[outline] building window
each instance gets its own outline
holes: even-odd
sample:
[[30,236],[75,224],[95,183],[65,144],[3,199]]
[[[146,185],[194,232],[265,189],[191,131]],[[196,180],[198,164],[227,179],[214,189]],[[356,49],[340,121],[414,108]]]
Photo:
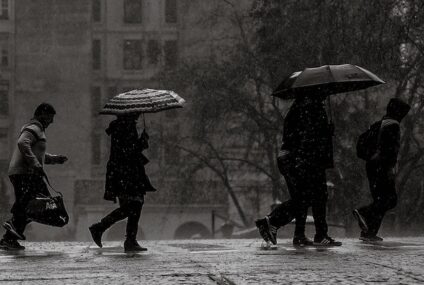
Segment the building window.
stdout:
[[97,117],[99,114],[100,110],[102,107],[101,102],[102,104],[101,87],[97,86],[94,87],[92,87],[91,102],[92,117]]
[[0,128],[0,159],[5,160],[3,159],[8,159],[9,155],[8,154],[8,147],[9,149],[8,142],[8,129],[6,128]]
[[101,67],[101,41],[97,39],[95,40],[93,40],[92,51],[92,62],[93,60],[92,66],[94,70],[99,70]]
[[177,65],[178,57],[178,50],[177,41],[173,40],[169,41],[166,41],[164,46],[165,60],[165,66],[169,68],[172,68],[176,66]]
[[93,22],[101,22],[101,0],[92,0],[92,16]]
[[4,80],[0,81],[0,116],[8,116],[9,114],[9,96],[8,98],[9,90],[9,82]]
[[9,0],[1,0],[1,9],[0,18],[1,20],[5,20],[9,19]]
[[117,87],[115,86],[110,86],[108,89],[108,95],[107,93],[108,99],[114,98],[113,97],[117,95],[118,95]]
[[147,57],[148,55],[149,64],[156,65],[159,61],[160,54],[161,52],[159,44],[157,40],[149,40],[147,48]]
[[6,35],[0,35],[0,64],[2,67],[6,67],[9,66],[9,55],[8,40],[8,36]]
[[101,136],[98,134],[93,134],[92,137],[92,145],[91,156],[92,164],[95,165],[99,165],[101,162]]
[[165,19],[166,23],[176,23],[177,21],[177,0],[166,0],[165,3]]
[[127,23],[141,23],[142,21],[142,0],[124,0],[124,22]]
[[142,41],[140,40],[125,40],[124,43],[124,69],[127,70],[140,70],[142,67]]

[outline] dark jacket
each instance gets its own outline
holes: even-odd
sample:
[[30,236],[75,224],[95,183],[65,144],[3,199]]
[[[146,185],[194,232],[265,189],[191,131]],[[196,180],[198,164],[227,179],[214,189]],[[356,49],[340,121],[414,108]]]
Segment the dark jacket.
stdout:
[[387,107],[387,114],[383,117],[381,126],[380,131],[377,149],[376,153],[371,160],[373,164],[376,164],[381,167],[387,168],[391,168],[395,167],[400,147],[400,123],[410,110],[410,106],[404,102],[399,99],[395,98],[391,99]]
[[136,121],[118,119],[111,122],[106,132],[111,138],[111,145],[110,156],[107,167],[105,193],[104,198],[107,200],[116,201],[116,198],[135,200],[142,200],[145,193],[145,185],[146,177],[144,165],[148,163],[148,159],[141,153],[145,147],[145,143],[138,135],[136,125]]
[[289,151],[296,161],[296,166],[319,167],[324,169],[333,167],[333,154],[332,131],[329,125],[325,108],[323,102],[319,100],[296,99],[289,111],[284,121],[283,142],[281,149]]

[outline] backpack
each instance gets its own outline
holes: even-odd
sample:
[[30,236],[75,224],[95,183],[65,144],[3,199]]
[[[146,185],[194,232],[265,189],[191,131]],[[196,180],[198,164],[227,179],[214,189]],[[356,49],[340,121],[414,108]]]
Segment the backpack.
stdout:
[[382,124],[382,121],[377,121],[370,126],[368,130],[367,130],[359,136],[356,146],[356,151],[357,157],[362,159],[368,162],[377,151],[379,138],[380,129]]

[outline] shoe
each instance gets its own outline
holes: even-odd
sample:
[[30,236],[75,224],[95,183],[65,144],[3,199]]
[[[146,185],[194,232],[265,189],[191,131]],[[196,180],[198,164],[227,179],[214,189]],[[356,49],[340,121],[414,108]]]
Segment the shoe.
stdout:
[[98,223],[96,224],[94,224],[89,227],[89,230],[91,234],[93,241],[95,242],[98,247],[102,248],[102,234],[105,232],[100,228],[100,224]]
[[313,241],[304,236],[300,236],[302,237],[294,237],[293,240],[293,245],[296,246],[301,246],[299,247],[307,246],[311,246],[315,243]]
[[270,241],[272,244],[276,245],[277,243],[277,232],[278,228],[270,224],[269,219],[267,216],[265,218],[256,220],[255,222],[256,226],[258,229],[261,236],[266,242]]
[[7,250],[24,250],[25,248],[25,247],[19,244],[17,240],[8,240],[3,238],[3,239],[0,240],[0,249]]
[[365,242],[382,242],[383,240],[384,239],[378,236],[374,235],[360,234],[362,235],[358,238],[361,240]]
[[354,211],[353,209],[353,214],[357,221],[359,226],[363,232],[368,232],[369,229],[366,222],[365,218],[361,215],[357,209],[355,209]]
[[338,241],[336,241],[332,238],[328,236],[323,236],[325,237],[319,238],[316,237],[315,236],[313,245],[318,246],[341,246],[342,244],[342,242]]
[[147,248],[141,247],[136,240],[126,240],[124,243],[124,248],[125,252],[136,252],[147,251]]
[[17,239],[21,240],[25,240],[27,238],[24,235],[19,233],[13,224],[13,222],[12,221],[8,221],[4,223],[3,226],[6,230],[13,234]]

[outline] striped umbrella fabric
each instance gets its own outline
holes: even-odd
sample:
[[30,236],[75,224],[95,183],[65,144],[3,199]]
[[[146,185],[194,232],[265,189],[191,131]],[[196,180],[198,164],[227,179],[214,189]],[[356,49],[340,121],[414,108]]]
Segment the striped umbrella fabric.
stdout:
[[170,109],[178,108],[182,108],[185,102],[186,101],[174,92],[166,90],[143,89],[141,90],[134,90],[119,94],[111,99],[104,107],[99,114],[107,114],[116,115],[134,113],[154,113]]

